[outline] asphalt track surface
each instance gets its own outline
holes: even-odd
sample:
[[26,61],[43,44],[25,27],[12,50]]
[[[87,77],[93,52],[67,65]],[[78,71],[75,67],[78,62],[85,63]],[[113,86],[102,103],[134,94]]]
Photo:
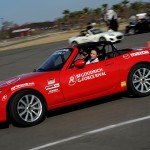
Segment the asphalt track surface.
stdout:
[[[126,93],[118,94],[94,101],[87,102],[77,105],[53,111],[48,113],[48,116],[45,121],[40,124],[33,127],[26,128],[22,128],[16,127],[12,125],[0,124],[0,150],[30,150],[28,149],[36,150],[40,149],[49,150],[150,150],[150,96],[142,98],[137,98],[129,97]],[[13,76],[27,72],[31,71],[38,66],[54,51],[59,48],[67,46],[67,41],[62,41],[60,42],[25,48],[7,51],[0,52],[0,80]],[[148,40],[150,42],[150,34],[148,33],[141,34],[132,36],[126,36],[122,43],[116,44],[116,47],[122,48],[131,47],[141,47],[146,46]]]

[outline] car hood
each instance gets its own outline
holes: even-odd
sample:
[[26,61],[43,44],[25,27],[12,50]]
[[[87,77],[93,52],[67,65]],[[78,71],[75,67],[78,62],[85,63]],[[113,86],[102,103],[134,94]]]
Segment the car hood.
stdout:
[[20,83],[26,80],[28,80],[32,79],[32,80],[36,78],[37,77],[42,76],[40,75],[45,74],[45,72],[29,72],[31,73],[27,73],[12,77],[5,80],[0,81],[0,89],[6,87],[11,86],[15,84],[17,84],[17,82]]
[[74,39],[80,37],[82,37],[78,35],[76,36],[71,37],[68,39]]
[[104,32],[101,34],[113,35],[117,36],[118,35],[123,35],[123,33],[115,31],[106,31],[108,32]]

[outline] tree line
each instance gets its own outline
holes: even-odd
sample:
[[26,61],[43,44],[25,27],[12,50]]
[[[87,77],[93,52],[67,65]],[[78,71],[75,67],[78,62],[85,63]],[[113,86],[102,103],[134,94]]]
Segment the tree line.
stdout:
[[[58,23],[59,24],[64,23],[71,26],[77,25],[84,26],[89,22],[94,22],[99,24],[104,21],[103,19],[104,14],[104,10],[109,8],[108,7],[108,4],[102,4],[101,6],[95,9],[93,9],[86,7],[79,11],[73,11],[73,12],[68,9],[67,9],[62,12],[63,16],[63,17],[56,20]],[[136,2],[131,3],[127,0],[124,0],[120,2],[120,3],[112,5],[112,7],[108,9],[112,9],[117,13],[117,14],[119,18],[120,18],[124,21],[126,21],[128,20],[130,16],[135,15],[139,13],[143,13],[145,12],[149,14],[150,14],[150,2],[134,1]]]
[[[77,11],[71,11],[68,9],[67,9],[62,12],[63,16],[63,17],[55,19],[54,22],[57,25],[58,29],[62,29],[73,28],[84,28],[89,22],[93,22],[99,24],[103,24],[104,22],[104,10],[109,9],[113,9],[117,14],[120,19],[121,17],[121,21],[128,21],[129,17],[133,15],[135,15],[139,13],[143,13],[145,12],[148,14],[150,14],[150,2],[134,1],[136,2],[131,3],[127,0],[124,0],[119,3],[113,5],[109,8],[108,4],[107,3],[103,4],[97,8],[95,9],[91,9],[93,8],[86,7],[81,10]],[[5,32],[9,29],[12,28],[19,26],[16,23],[8,21],[2,21],[2,17],[1,19],[1,24],[2,24],[0,32],[0,37],[1,39],[4,35],[6,37],[8,33],[9,32]]]

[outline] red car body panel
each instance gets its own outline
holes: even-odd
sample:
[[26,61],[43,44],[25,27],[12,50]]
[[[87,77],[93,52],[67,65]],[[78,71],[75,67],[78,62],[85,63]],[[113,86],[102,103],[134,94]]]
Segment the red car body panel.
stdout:
[[77,56],[78,50],[76,47],[72,47],[73,51],[71,55],[61,70],[57,71],[43,72],[34,72],[17,76],[13,78],[0,82],[0,122],[7,120],[7,107],[12,97],[17,93],[22,90],[27,89],[31,89],[39,92],[44,98],[47,105],[48,110],[73,104],[101,97],[113,94],[127,90],[127,85],[128,75],[132,67],[137,64],[142,62],[146,63],[150,63],[150,48],[133,49],[128,53],[96,63],[84,66],[84,68],[78,68],[74,67],[70,68],[69,67],[76,56]]

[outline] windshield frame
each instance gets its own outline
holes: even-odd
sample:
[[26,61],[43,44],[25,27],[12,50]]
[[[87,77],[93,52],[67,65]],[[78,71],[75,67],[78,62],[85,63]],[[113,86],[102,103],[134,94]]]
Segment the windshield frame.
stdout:
[[51,54],[38,68],[33,71],[38,72],[43,72],[56,71],[61,70],[69,58],[73,52],[73,49],[71,48],[62,48],[58,50]]
[[[95,34],[93,35],[102,33],[104,32],[100,29],[92,29],[89,31],[93,33],[91,34]],[[95,32],[95,31],[99,31],[100,32]]]

